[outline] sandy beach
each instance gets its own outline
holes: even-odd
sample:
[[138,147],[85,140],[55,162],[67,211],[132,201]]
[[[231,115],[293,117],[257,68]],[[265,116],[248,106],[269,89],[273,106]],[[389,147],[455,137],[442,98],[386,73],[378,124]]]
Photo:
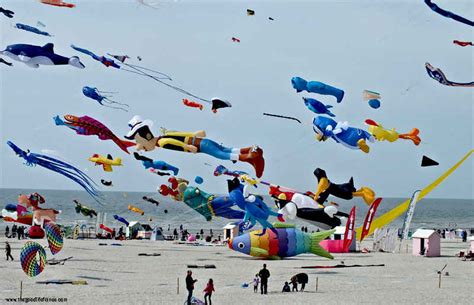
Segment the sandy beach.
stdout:
[[[188,264],[202,265],[214,264],[217,269],[193,269],[193,276],[197,279],[195,295],[202,299],[202,291],[209,277],[214,279],[216,290],[213,296],[214,304],[401,304],[465,304],[469,302],[474,267],[471,262],[464,262],[453,255],[468,247],[468,243],[442,240],[442,256],[437,258],[414,257],[403,248],[401,253],[362,253],[336,254],[333,261],[312,255],[303,255],[279,261],[266,261],[246,256],[222,246],[193,246],[161,241],[66,240],[63,250],[57,255],[56,259],[74,256],[63,265],[47,265],[42,274],[32,279],[23,274],[18,258],[23,241],[9,239],[16,262],[1,260],[0,295],[1,303],[6,305],[6,298],[17,298],[20,294],[20,281],[23,282],[23,297],[42,297],[67,298],[67,304],[184,304],[186,293],[184,281]],[[263,263],[267,263],[271,276],[269,280],[269,295],[254,294],[252,287],[242,289],[241,284],[250,281],[261,268]],[[304,293],[281,293],[283,283],[299,271],[309,273],[309,283]],[[346,264],[385,264],[385,267],[372,267],[333,269],[299,269],[303,265],[336,265],[342,261]],[[89,285],[44,285],[36,282],[49,280],[86,280]],[[438,276],[436,272],[446,264],[449,275],[442,278],[442,288],[438,289]],[[162,256],[138,256],[139,253],[158,253]],[[362,246],[371,249],[371,241],[367,240]],[[6,238],[1,238],[0,243],[3,247]],[[111,246],[115,241],[123,246]],[[179,277],[179,294],[177,294],[177,281]],[[316,279],[318,279],[318,290],[316,293]],[[106,242],[108,246],[98,246]],[[53,257],[49,252],[48,259]]]

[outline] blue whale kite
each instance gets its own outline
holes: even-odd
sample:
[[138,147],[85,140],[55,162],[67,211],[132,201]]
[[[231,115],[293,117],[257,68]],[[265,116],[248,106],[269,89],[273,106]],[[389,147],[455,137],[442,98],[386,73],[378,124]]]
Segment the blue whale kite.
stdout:
[[293,77],[291,80],[293,88],[298,92],[306,91],[311,93],[315,93],[323,95],[332,95],[337,99],[337,103],[341,102],[344,96],[344,91],[340,89],[331,86],[317,81],[307,81],[300,77]]

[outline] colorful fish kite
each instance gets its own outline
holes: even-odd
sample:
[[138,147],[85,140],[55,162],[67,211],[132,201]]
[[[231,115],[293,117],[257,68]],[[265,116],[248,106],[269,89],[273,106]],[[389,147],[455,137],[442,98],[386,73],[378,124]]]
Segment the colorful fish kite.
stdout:
[[100,194],[96,187],[97,186],[92,179],[83,172],[75,167],[67,163],[51,157],[45,155],[33,153],[28,150],[26,151],[22,150],[12,142],[8,140],[7,144],[19,157],[25,159],[25,165],[30,166],[34,166],[38,165],[45,168],[58,173],[77,183],[83,188],[100,204]]
[[453,82],[447,79],[447,78],[443,72],[438,68],[433,67],[430,63],[425,63],[425,67],[428,75],[433,79],[444,85],[448,86],[459,87],[474,87],[474,82],[467,83],[463,83]]
[[465,24],[470,26],[474,26],[474,21],[472,21],[461,16],[455,14],[449,11],[444,10],[430,0],[424,0],[425,4],[429,7],[435,12],[447,18],[450,18],[454,20]]
[[54,117],[55,124],[58,126],[66,126],[76,131],[76,134],[83,135],[97,135],[100,140],[111,140],[115,142],[123,151],[129,154],[128,147],[135,146],[135,143],[119,139],[110,129],[100,122],[88,116],[79,117],[71,115],[65,115],[63,120],[58,116]]
[[83,94],[87,97],[97,101],[100,105],[111,108],[115,109],[119,109],[128,112],[128,110],[123,108],[119,107],[110,106],[110,104],[115,104],[122,105],[128,107],[130,106],[127,104],[117,102],[110,99],[108,98],[112,96],[108,96],[103,94],[106,93],[113,93],[115,92],[110,92],[100,91],[96,88],[85,86],[84,86],[82,90]]
[[28,25],[20,23],[16,23],[15,26],[15,28],[30,32],[40,35],[47,36],[53,36],[48,33],[49,32],[42,31],[35,27]]
[[73,8],[76,6],[73,4],[64,2],[61,0],[40,0],[41,3],[49,5],[61,7]]

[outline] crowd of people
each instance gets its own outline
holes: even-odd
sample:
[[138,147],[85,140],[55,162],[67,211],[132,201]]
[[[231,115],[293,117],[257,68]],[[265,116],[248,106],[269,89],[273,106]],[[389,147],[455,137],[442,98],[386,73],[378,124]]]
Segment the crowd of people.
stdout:
[[11,234],[10,233],[10,229],[8,225],[6,226],[5,231],[5,237],[8,238],[13,238],[17,237],[19,240],[28,238],[28,230],[26,226],[18,226],[15,224],[12,225]]

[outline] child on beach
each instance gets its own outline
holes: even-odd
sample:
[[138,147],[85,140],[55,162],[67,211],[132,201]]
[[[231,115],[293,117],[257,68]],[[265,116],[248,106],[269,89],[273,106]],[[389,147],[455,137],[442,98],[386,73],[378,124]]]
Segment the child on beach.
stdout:
[[212,305],[211,297],[213,292],[215,291],[213,283],[213,279],[211,277],[208,282],[205,289],[202,291],[206,293],[204,295],[205,305],[207,305],[208,303],[207,299],[209,299],[209,304],[210,305]]
[[282,292],[291,292],[291,290],[288,282],[285,282],[283,287]]
[[256,274],[253,280],[254,293],[257,293],[258,291],[258,287],[260,280],[259,276],[260,275]]

